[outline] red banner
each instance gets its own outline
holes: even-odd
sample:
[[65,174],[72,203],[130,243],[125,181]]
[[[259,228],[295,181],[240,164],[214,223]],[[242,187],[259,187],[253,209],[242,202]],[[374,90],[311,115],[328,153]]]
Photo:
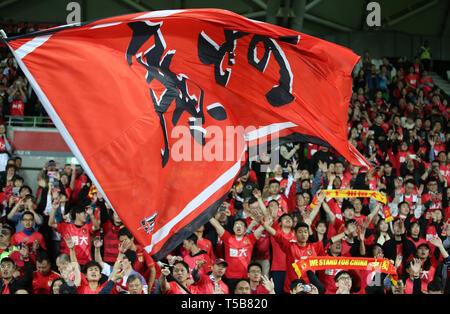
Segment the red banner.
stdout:
[[389,259],[353,257],[336,257],[325,256],[321,257],[311,257],[304,260],[299,260],[298,262],[291,264],[300,279],[302,274],[309,270],[315,271],[318,270],[334,269],[355,270],[361,270],[376,271],[388,274],[394,279],[394,283],[396,282],[397,274],[396,269]]
[[69,25],[8,39],[11,50],[45,108],[67,143],[92,180],[140,243],[158,260],[197,228],[208,220],[229,190],[247,156],[247,151],[256,144],[292,136],[302,140],[321,144],[328,143],[354,165],[370,167],[366,160],[347,140],[347,116],[352,84],[351,71],[360,58],[348,49],[316,38],[277,26],[250,20],[228,11],[211,9],[159,11],[118,16],[75,25]]

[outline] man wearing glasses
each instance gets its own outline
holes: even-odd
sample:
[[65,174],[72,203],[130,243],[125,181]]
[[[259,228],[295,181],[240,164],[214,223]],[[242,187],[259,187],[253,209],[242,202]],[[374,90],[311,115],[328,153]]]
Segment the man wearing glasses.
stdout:
[[[14,294],[17,290],[21,290],[23,289],[27,290],[31,283],[33,276],[33,267],[28,255],[29,251],[27,246],[24,244],[20,250],[20,254],[24,263],[24,275],[20,278],[16,279],[13,275],[16,270],[16,265],[13,259],[9,257],[5,257],[1,259],[0,266],[0,273],[2,278],[0,280],[0,294]],[[8,229],[2,228],[2,232],[0,238],[4,237],[3,231]]]

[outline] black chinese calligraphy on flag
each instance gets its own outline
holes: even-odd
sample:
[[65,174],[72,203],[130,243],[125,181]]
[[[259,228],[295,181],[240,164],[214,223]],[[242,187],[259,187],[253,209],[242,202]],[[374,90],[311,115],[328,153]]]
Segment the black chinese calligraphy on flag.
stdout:
[[348,49],[310,36],[269,24],[254,21],[224,10],[200,9],[159,11],[126,15],[74,25],[68,25],[8,39],[10,48],[47,111],[75,155],[94,182],[135,237],[157,261],[211,217],[229,190],[255,141],[297,135],[308,141],[329,144],[354,165],[368,166],[367,160],[347,141],[347,115],[352,83],[350,74],[359,57]]

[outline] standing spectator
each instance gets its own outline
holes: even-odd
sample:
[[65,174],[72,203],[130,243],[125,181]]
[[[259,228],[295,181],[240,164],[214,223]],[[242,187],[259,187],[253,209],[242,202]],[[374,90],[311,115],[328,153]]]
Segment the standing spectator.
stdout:
[[[56,208],[53,209],[48,222],[49,226],[57,231],[64,238],[66,234],[70,234],[75,244],[75,250],[78,261],[80,265],[84,265],[92,260],[91,249],[91,239],[93,234],[100,229],[99,222],[94,216],[92,207],[88,206],[85,207],[81,206],[76,206],[72,208],[72,216],[73,222],[65,222],[57,223],[55,220]],[[65,242],[61,242],[60,253],[70,253],[65,243]],[[90,224],[86,224],[88,214],[91,220]]]
[[431,68],[431,62],[432,54],[431,47],[429,47],[429,41],[427,40],[425,40],[423,44],[420,48],[420,52],[419,50],[420,56],[420,61],[422,64],[425,71],[429,71]]
[[124,227],[118,231],[118,237],[120,244],[122,244],[128,241],[130,242],[129,250],[136,252],[136,261],[133,266],[134,270],[142,275],[146,280],[148,284],[149,292],[154,291],[157,277],[157,266],[152,258],[144,248],[141,244],[135,243],[135,239],[129,230]]
[[117,258],[118,253],[119,237],[119,232],[124,226],[120,218],[115,211],[109,208],[106,202],[104,204],[105,208],[102,207],[100,217],[102,222],[101,227],[103,234],[104,250],[103,257],[103,261],[112,265],[113,265]]
[[248,267],[248,276],[250,285],[251,293],[252,294],[267,294],[269,293],[266,288],[262,285],[262,268],[260,264],[256,263],[250,263]]
[[23,230],[14,234],[11,239],[11,244],[17,246],[21,243],[27,245],[30,249],[35,245],[43,250],[47,250],[43,235],[37,231],[33,228],[35,217],[33,213],[29,211],[25,211],[22,216],[22,220]]
[[205,261],[198,261],[196,266],[192,272],[192,276],[194,280],[196,286],[198,287],[201,294],[229,294],[229,289],[225,282],[222,280],[228,266],[228,263],[223,259],[216,259],[213,263],[211,267],[211,271],[210,275],[200,275],[198,270],[203,267],[206,263]]
[[11,141],[7,136],[6,127],[4,123],[0,123],[0,171],[5,171],[6,165],[9,158],[12,154],[12,148]]
[[23,81],[17,79],[13,84],[11,93],[9,94],[8,101],[10,104],[10,111],[9,113],[11,117],[12,121],[23,121],[24,117],[25,107],[25,103],[27,102],[27,98],[25,93],[23,89]]
[[[274,282],[275,286],[275,290],[277,294],[282,293],[285,280],[287,263],[286,265],[286,255],[275,240],[273,236],[270,236],[272,251],[272,259],[271,268],[272,278]],[[273,228],[282,233],[291,241],[297,241],[293,230],[292,229],[293,225],[293,221],[292,217],[288,214],[283,214],[282,216],[274,218]]]
[[20,250],[21,259],[23,260],[24,264],[24,274],[22,278],[16,279],[13,275],[16,270],[16,265],[13,259],[6,257],[2,258],[0,264],[0,272],[1,276],[0,283],[0,294],[15,294],[16,291],[20,289],[27,289],[30,285],[32,281],[33,277],[33,267],[28,255],[28,246],[23,246]]
[[51,294],[51,287],[56,278],[60,278],[60,275],[55,272],[51,270],[51,260],[46,252],[42,252],[37,256],[36,267],[37,270],[33,273],[32,288],[32,294]]
[[[218,235],[224,243],[225,249],[225,259],[229,265],[226,276],[229,281],[229,287],[232,291],[240,278],[244,278],[247,274],[247,268],[251,261],[251,257],[254,245],[261,235],[264,229],[263,227],[259,227],[255,232],[245,236],[245,232],[247,228],[247,223],[242,219],[235,219],[233,226],[234,235],[230,234],[214,217],[210,219],[210,224],[214,227]],[[259,207],[257,200],[253,199],[248,202],[249,207],[254,206]]]
[[197,244],[197,235],[193,234],[183,241],[183,247],[187,250],[187,254],[184,256],[183,260],[188,264],[190,269],[189,274],[196,266],[198,261],[206,261],[205,265],[201,268],[198,271],[200,275],[206,275],[209,271],[211,264],[208,254],[204,251],[198,248]]
[[392,238],[384,243],[382,248],[384,253],[384,256],[389,259],[395,261],[398,256],[401,256],[403,264],[399,266],[398,272],[401,274],[405,271],[406,261],[408,261],[410,257],[414,255],[416,251],[416,248],[413,242],[407,239],[405,226],[403,220],[399,218],[395,218],[393,222],[393,238]]
[[[24,230],[23,216],[27,213],[32,215],[33,223],[30,228],[36,232],[43,222],[43,217],[35,211],[36,207],[34,203],[32,195],[28,194],[26,197],[17,202],[12,209],[8,214],[7,217],[10,221],[15,223],[15,229],[16,233]],[[31,230],[28,231],[31,232]]]
[[[161,290],[163,294],[189,294],[185,289],[186,289],[192,294],[198,294],[202,292],[197,286],[193,285],[188,285],[189,271],[189,266],[183,261],[177,261],[173,264],[172,275],[169,268],[167,267],[162,268],[160,278],[159,278]],[[178,281],[169,281],[170,275]],[[179,282],[183,287],[178,284]]]
[[206,251],[211,261],[211,262],[215,260],[215,256],[213,246],[210,240],[206,238],[205,238],[203,234],[205,230],[205,226],[203,225],[197,229],[194,233],[197,237],[197,246],[202,250]]
[[[263,223],[264,228],[273,236],[280,246],[280,248],[286,253],[286,265],[291,265],[298,260],[312,256],[323,256],[325,254],[322,242],[308,243],[309,233],[309,225],[303,222],[299,222],[294,229],[296,237],[296,242],[292,242],[286,238],[283,234],[270,226],[268,220]],[[287,266],[286,277],[284,287],[284,292],[289,293],[289,284],[293,279],[297,278],[294,268]],[[320,206],[320,204],[315,206]]]
[[406,88],[408,92],[414,92],[418,86],[419,78],[418,74],[417,73],[416,74],[413,66],[410,66],[408,75],[405,78]]
[[[131,240],[127,239],[120,243],[118,250],[119,250],[119,254],[117,258],[116,263],[122,263],[121,267],[123,271],[121,271],[121,280],[115,284],[112,290],[112,294],[117,294],[123,291],[128,291],[127,280],[130,275],[134,274],[138,275],[143,283],[142,290],[144,294],[148,294],[148,285],[143,276],[138,273],[134,268],[135,263],[137,258],[136,251],[131,250],[130,248],[133,243]],[[97,237],[94,241],[95,253],[95,261],[101,268],[101,273],[107,276],[111,276],[114,271],[114,267],[112,267],[108,264],[103,262],[100,252],[100,248],[102,244],[101,239]]]

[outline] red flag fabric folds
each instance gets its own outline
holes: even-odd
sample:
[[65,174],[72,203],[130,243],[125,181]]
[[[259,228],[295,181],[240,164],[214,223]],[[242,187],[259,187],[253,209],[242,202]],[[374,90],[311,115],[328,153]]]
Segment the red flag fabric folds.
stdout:
[[[306,141],[330,145],[354,165],[370,167],[366,160],[347,140],[347,118],[352,82],[350,74],[359,57],[346,48],[281,27],[251,20],[225,10],[211,9],[188,9],[139,13],[108,18],[75,25],[68,25],[8,39],[10,48],[45,108],[73,152],[96,185],[122,219],[125,225],[156,259],[162,258],[188,235],[211,217],[231,186],[255,141],[298,135]],[[230,132],[241,126],[242,131]]]

